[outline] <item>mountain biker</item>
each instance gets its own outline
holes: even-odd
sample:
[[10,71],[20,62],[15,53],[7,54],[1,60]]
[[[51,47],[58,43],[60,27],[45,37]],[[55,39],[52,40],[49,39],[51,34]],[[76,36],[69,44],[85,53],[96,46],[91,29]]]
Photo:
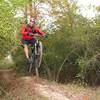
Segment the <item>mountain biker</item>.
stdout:
[[31,34],[36,34],[36,33],[41,36],[44,37],[45,35],[45,33],[43,32],[36,26],[35,21],[33,18],[31,18],[29,24],[24,24],[22,25],[21,34],[22,41],[24,48],[25,55],[28,61],[30,62],[29,55],[29,49],[28,48],[29,44],[33,44],[33,46],[36,40],[34,36],[34,35]]

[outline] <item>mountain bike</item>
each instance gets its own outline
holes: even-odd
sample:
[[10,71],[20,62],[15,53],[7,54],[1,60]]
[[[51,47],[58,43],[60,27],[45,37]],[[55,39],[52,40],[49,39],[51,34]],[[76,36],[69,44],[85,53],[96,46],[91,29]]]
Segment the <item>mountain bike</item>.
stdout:
[[30,52],[29,59],[30,57],[30,62],[31,63],[27,62],[27,70],[29,73],[33,73],[35,67],[35,72],[37,77],[39,77],[39,73],[38,70],[41,64],[43,51],[42,42],[37,39],[36,40],[36,41],[33,46],[31,43],[29,47],[30,47]]

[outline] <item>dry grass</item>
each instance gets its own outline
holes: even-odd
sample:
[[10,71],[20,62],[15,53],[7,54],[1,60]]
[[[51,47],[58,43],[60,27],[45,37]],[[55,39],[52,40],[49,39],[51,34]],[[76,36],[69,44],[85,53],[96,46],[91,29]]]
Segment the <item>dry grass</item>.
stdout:
[[[60,84],[58,85],[60,89],[64,91],[66,91],[66,90],[71,93],[75,95],[78,97],[80,94],[80,97],[81,95],[83,99],[81,100],[100,100],[100,87],[92,87],[86,86],[75,84],[70,84],[64,85]],[[57,84],[58,83],[53,83],[56,84]],[[57,86],[57,85],[56,85],[56,86]],[[78,96],[77,96],[77,95],[78,95]]]

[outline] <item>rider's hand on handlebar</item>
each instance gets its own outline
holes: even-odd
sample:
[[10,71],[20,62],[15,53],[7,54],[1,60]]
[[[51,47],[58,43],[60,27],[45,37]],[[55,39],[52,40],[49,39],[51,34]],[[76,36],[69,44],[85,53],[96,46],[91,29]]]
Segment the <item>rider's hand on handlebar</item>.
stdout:
[[[27,36],[34,36],[39,37],[40,35],[39,34],[27,33]],[[48,39],[48,34],[47,34],[43,36],[45,39]]]
[[28,36],[41,36],[39,34],[27,33]]

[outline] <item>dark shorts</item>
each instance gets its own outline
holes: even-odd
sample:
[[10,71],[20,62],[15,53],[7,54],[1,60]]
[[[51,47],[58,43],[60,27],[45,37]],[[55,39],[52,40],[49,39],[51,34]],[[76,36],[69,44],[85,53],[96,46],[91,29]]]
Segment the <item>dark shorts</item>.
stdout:
[[30,45],[34,45],[36,41],[35,39],[31,40],[22,40],[22,43],[27,45],[32,44]]

